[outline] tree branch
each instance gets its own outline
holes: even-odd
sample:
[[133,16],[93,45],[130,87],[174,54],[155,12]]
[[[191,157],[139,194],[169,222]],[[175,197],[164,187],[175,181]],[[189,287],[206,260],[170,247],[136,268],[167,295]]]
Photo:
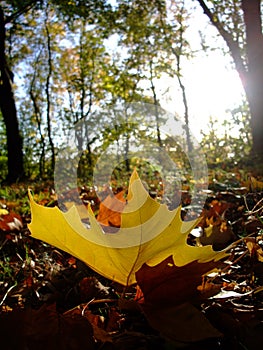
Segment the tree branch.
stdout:
[[225,41],[229,49],[234,61],[236,69],[240,77],[243,85],[247,78],[247,68],[242,57],[240,48],[238,42],[234,40],[232,35],[224,29],[224,28],[217,15],[210,10],[204,0],[197,0],[202,8],[204,12],[207,16],[212,24],[213,24]]
[[10,15],[11,16],[6,17],[4,22],[6,26],[6,24],[10,23],[21,15],[25,13],[35,6],[39,1],[38,0],[34,0],[32,1],[31,1],[20,8],[15,12]]

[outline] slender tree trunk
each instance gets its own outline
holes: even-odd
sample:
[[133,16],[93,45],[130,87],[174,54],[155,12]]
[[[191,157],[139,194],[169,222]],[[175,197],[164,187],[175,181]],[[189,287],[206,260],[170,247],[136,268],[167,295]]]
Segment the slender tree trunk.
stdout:
[[[184,129],[185,129],[186,137],[187,150],[190,154],[193,150],[193,143],[191,137],[189,122],[189,111],[186,90],[185,85],[184,85],[181,73],[182,69],[181,68],[181,57],[183,56],[184,46],[184,38],[183,36],[185,32],[183,20],[183,16],[179,19],[178,17],[179,33],[180,34],[178,43],[179,43],[178,47],[176,48],[173,47],[169,39],[169,35],[167,35],[165,23],[161,17],[161,21],[166,37],[166,39],[170,46],[172,52],[175,57],[176,61],[176,77],[181,91],[184,108],[184,120],[185,124]],[[185,6],[184,1],[181,5],[181,12],[183,13]]]
[[[130,144],[129,137],[130,139],[129,130],[125,135],[125,148],[124,152],[125,163],[126,171],[129,172],[130,170],[130,161],[129,156]],[[127,127],[128,127],[129,123],[127,109],[126,105],[125,108],[125,119]]]
[[160,130],[160,118],[158,108],[158,103],[155,86],[153,82],[153,72],[152,61],[151,59],[149,63],[150,67],[150,78],[151,88],[153,95],[155,110],[156,127],[157,137],[157,141],[159,146],[162,147],[161,133]]
[[182,81],[180,71],[181,71],[180,64],[180,60],[178,56],[177,59],[177,79],[181,90],[184,107],[184,116],[186,137],[187,149],[190,154],[193,150],[193,146],[191,138],[189,123],[189,112],[185,86]]
[[52,173],[53,173],[55,166],[55,149],[52,136],[51,119],[51,105],[50,86],[50,82],[52,74],[53,67],[52,66],[51,42],[50,34],[48,26],[47,9],[46,10],[45,27],[47,38],[48,61],[48,72],[47,76],[45,89],[47,101],[46,120],[47,118],[47,130],[49,143],[51,151],[51,167]]
[[[92,157],[92,151],[91,146],[94,140],[90,140],[90,126],[88,122],[88,118],[91,111],[92,106],[93,102],[93,87],[95,75],[94,76],[95,66],[95,62],[92,56],[92,69],[90,73],[91,75],[89,83],[89,89],[87,89],[86,79],[87,73],[85,70],[86,64],[85,49],[84,45],[86,44],[84,39],[86,31],[86,21],[84,18],[81,24],[80,47],[79,57],[80,61],[80,82],[81,86],[80,91],[80,119],[83,123],[81,127],[81,134],[82,140],[80,141],[81,151],[83,146],[86,147],[87,152],[86,155],[89,167],[91,168],[93,164]],[[89,99],[88,105],[88,109],[89,110],[85,111],[86,106],[86,102],[87,96]]]
[[15,103],[12,85],[12,81],[13,75],[8,66],[5,53],[5,28],[4,15],[1,5],[0,7],[0,109],[2,114],[6,129],[7,144],[8,162],[8,175],[6,180],[9,182],[14,182],[18,180],[24,176],[23,158],[22,143],[22,139],[19,132],[19,128]]
[[33,84],[34,86],[35,76],[35,72],[31,83],[30,90],[30,96],[33,104],[35,119],[36,117],[37,127],[40,136],[41,142],[41,152],[39,160],[39,172],[41,179],[44,175],[45,169],[45,147],[46,147],[45,143],[45,139],[41,129],[41,116],[40,111],[37,100],[37,96],[34,93]]
[[[184,126],[186,134],[187,151],[190,153],[193,151],[193,146],[191,138],[189,123],[189,111],[187,98],[185,86],[182,80],[181,75],[181,65],[180,54],[177,53],[175,49],[171,49],[176,59],[177,70],[176,75],[180,88],[182,95],[183,102],[184,108],[184,116],[185,126]],[[181,39],[181,44],[182,46],[182,37]],[[182,47],[181,46],[180,53],[182,49]]]
[[[186,89],[181,76],[181,59],[183,51],[184,41],[183,34],[184,36],[184,31],[183,27],[184,25],[181,18],[179,23],[180,25],[180,39],[178,51],[177,50],[172,48],[172,52],[173,52],[176,58],[177,72],[176,76],[181,90],[184,108],[184,115],[185,127],[186,137],[187,149],[188,153],[192,153],[193,149],[193,145],[191,137],[190,129],[189,124],[189,111],[187,98]],[[183,11],[185,6],[184,1],[182,5],[181,11]]]

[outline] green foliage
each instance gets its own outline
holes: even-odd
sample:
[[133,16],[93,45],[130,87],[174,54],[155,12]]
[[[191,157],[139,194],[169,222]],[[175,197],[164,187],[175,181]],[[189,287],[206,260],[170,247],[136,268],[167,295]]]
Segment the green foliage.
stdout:
[[[54,144],[56,153],[65,146],[62,141],[65,133],[75,127],[79,150],[85,150],[80,162],[79,177],[89,177],[96,160],[113,142],[118,149],[118,153],[126,157],[134,143],[134,139],[147,138],[151,141],[157,141],[158,145],[167,149],[177,149],[171,153],[177,161],[187,165],[186,156],[167,135],[161,135],[160,128],[165,122],[164,116],[156,110],[144,120],[134,116],[140,127],[132,124],[132,116],[121,121],[122,126],[113,125],[117,117],[112,111],[115,105],[136,102],[150,103],[156,106],[161,105],[161,94],[157,87],[162,76],[175,77],[183,91],[181,64],[182,57],[191,58],[191,49],[185,37],[188,15],[184,1],[153,1],[137,0],[129,1],[119,0],[113,5],[110,1],[49,0],[28,2],[14,1],[4,1],[3,8],[7,17],[14,15],[7,28],[7,47],[8,59],[17,79],[15,87],[17,110],[24,143],[24,159],[26,175],[30,178],[43,178],[52,176],[52,141]],[[209,152],[210,162],[221,161],[225,152],[237,154],[246,153],[251,143],[247,127],[247,114],[237,110],[233,113],[233,120],[242,136],[240,140],[229,135],[217,138],[216,132],[217,126],[211,125],[212,130],[204,138],[203,146]],[[6,170],[5,133],[3,125],[0,125],[0,143],[2,147],[0,163],[1,178],[5,178]],[[216,2],[217,9],[226,21],[230,21],[231,12],[238,5],[236,1],[231,1],[231,11],[227,12],[227,0],[220,5]],[[185,146],[185,133],[178,143]],[[77,128],[75,124],[81,121],[85,122]],[[246,140],[247,148],[242,144],[242,140]],[[238,9],[236,22],[240,21]],[[130,166],[126,160],[126,171]],[[187,97],[184,90],[184,104]]]
[[225,164],[226,166],[232,164],[232,165],[237,164],[244,159],[248,157],[252,147],[251,132],[249,121],[249,113],[247,103],[245,102],[241,106],[229,111],[230,116],[230,120],[225,120],[224,123],[219,123],[217,119],[210,118],[209,127],[208,132],[202,132],[203,137],[201,145],[207,157],[207,161],[209,165],[214,165]]
[[7,155],[6,142],[5,127],[2,118],[1,113],[0,115],[0,182],[6,178],[8,170],[7,167]]
[[224,27],[228,32],[233,33],[233,37],[235,41],[239,42],[239,44],[244,44],[245,40],[244,35],[244,24],[243,15],[241,7],[241,2],[238,0],[229,0],[217,1],[211,0],[213,1],[206,1],[212,3],[217,20],[223,23]]
[[13,270],[10,264],[10,258],[6,257],[3,261],[0,261],[0,277],[1,281],[5,282],[11,279],[12,281],[14,277]]
[[86,18],[89,24],[93,24],[97,22],[104,15],[106,11],[110,11],[111,7],[107,0],[98,0],[94,1],[90,0],[89,1],[83,0],[52,0],[51,2],[57,7],[59,12],[71,23],[76,19],[82,18]]

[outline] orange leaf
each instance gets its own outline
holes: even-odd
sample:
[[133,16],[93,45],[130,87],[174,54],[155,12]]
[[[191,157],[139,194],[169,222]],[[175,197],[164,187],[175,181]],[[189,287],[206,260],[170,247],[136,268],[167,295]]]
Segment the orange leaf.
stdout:
[[256,241],[254,237],[247,237],[245,240],[245,242],[246,244],[251,257],[254,258],[256,258],[258,261],[263,262],[263,251],[259,244]]
[[121,214],[125,206],[126,202],[125,198],[124,197],[125,192],[124,190],[118,193],[113,197],[109,195],[105,198],[103,202],[100,203],[99,212],[97,219],[98,222],[103,225],[106,226],[120,227],[121,223]]
[[23,226],[22,220],[19,214],[13,213],[15,212],[11,212],[3,215],[0,215],[0,230],[7,232],[15,231],[20,230]]

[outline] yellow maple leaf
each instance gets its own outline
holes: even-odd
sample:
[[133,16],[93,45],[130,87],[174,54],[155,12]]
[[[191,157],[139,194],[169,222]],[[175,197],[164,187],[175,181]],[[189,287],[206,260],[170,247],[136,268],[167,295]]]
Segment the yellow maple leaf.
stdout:
[[32,219],[28,226],[33,237],[44,241],[65,251],[78,258],[100,274],[124,285],[129,285],[136,282],[135,274],[145,262],[150,266],[154,266],[172,255],[175,266],[183,266],[193,261],[204,262],[220,259],[227,255],[225,251],[215,252],[211,246],[197,247],[187,245],[187,237],[192,228],[197,224],[198,220],[185,222],[181,220],[181,208],[170,211],[165,204],[160,204],[150,197],[140,180],[138,174],[134,171],[130,180],[127,202],[121,215],[121,226],[118,232],[113,234],[105,234],[89,206],[87,215],[90,223],[90,228],[85,227],[81,221],[77,208],[73,205],[67,212],[63,213],[58,207],[50,208],[39,205],[34,201],[31,193],[29,191]]

